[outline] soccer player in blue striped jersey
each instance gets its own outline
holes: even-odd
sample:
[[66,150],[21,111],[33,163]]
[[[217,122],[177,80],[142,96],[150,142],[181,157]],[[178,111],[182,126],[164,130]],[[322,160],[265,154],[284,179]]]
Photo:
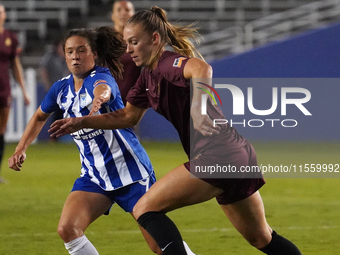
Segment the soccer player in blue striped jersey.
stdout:
[[[113,203],[116,203],[126,211],[132,213],[133,207],[139,199],[155,181],[155,177],[153,169],[147,154],[137,139],[131,128],[113,130],[93,129],[83,129],[71,134],[80,151],[81,171],[81,177],[76,180],[72,190],[65,203],[58,226],[58,233],[64,242],[69,254],[76,255],[85,254],[90,255],[99,253],[84,234],[87,227],[95,220],[103,214],[108,213]],[[118,60],[125,50],[125,45],[121,35],[112,28],[104,27],[95,29],[73,29],[65,37],[64,47],[66,61],[71,74],[54,83],[41,104],[29,122],[19,143],[14,153],[9,159],[9,167],[19,172],[26,158],[25,153],[28,147],[37,136],[49,116],[58,108],[62,109],[65,117],[78,117],[86,115],[97,115],[114,111],[124,107],[116,81],[113,77],[120,77],[122,70],[122,66]],[[140,228],[151,250],[158,254],[163,254],[158,246],[145,230]]]
[[[89,179],[98,185],[104,190],[110,191],[147,178],[152,172],[152,168],[148,157],[132,130],[128,129],[113,130],[91,129],[82,129],[71,134],[79,149],[82,166],[82,177]],[[111,112],[124,107],[120,95],[119,90],[114,79],[107,68],[96,66],[84,80],[83,84],[77,92],[75,89],[73,75],[70,75],[56,82],[46,96],[41,105],[41,110],[46,113],[51,113],[58,107],[64,110],[64,117],[72,117],[88,115],[93,108],[93,100],[95,97],[95,92],[99,90],[111,90],[104,96],[105,102],[96,114]]]

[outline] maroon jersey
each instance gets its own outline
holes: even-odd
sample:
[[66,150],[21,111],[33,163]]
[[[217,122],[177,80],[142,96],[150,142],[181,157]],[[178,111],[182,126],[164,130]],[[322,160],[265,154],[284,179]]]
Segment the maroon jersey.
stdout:
[[133,61],[129,53],[125,53],[121,56],[120,61],[123,65],[124,70],[123,75],[123,79],[116,79],[124,105],[126,105],[126,97],[129,91],[135,84],[141,72],[141,68],[137,66],[136,65]]
[[[185,79],[183,73],[183,68],[189,59],[174,52],[165,51],[160,58],[157,67],[153,70],[144,68],[136,84],[130,91],[127,97],[127,101],[133,105],[138,107],[145,108],[151,107],[171,122],[178,131],[182,145],[190,160],[190,162],[183,163],[186,169],[204,181],[225,191],[220,195],[216,197],[219,204],[229,204],[243,199],[250,196],[255,192],[265,183],[262,177],[261,173],[253,174],[241,173],[240,175],[226,176],[219,178],[206,177],[202,175],[198,176],[192,170],[197,166],[204,166],[219,163],[225,166],[230,164],[236,167],[245,166],[257,166],[256,154],[251,145],[228,124],[221,126],[220,135],[204,136],[199,132],[193,129],[193,125],[190,126],[191,119],[190,114],[190,104],[191,100],[190,89],[190,80]],[[209,100],[207,106],[207,112],[211,119],[225,119],[219,107],[213,106]]]
[[[220,135],[210,136],[205,137],[196,130],[190,130],[190,105],[191,100],[190,89],[190,80],[184,78],[183,71],[185,65],[189,59],[177,53],[168,51],[164,51],[159,60],[157,67],[153,70],[144,68],[135,86],[130,91],[127,98],[128,102],[137,107],[146,108],[152,107],[157,112],[163,116],[172,123],[178,132],[182,144],[186,153],[190,158],[190,131],[191,131],[191,156],[197,155],[202,152],[210,149],[214,150],[222,148],[225,154],[230,149],[235,149],[245,146],[246,140],[236,132],[237,131],[228,124],[223,126]],[[208,102],[208,115],[213,119],[225,119],[219,108]]]
[[10,95],[10,88],[9,69],[12,62],[15,59],[16,55],[16,51],[18,46],[18,42],[17,38],[15,34],[5,29],[4,30],[2,34],[0,34],[0,97],[5,97]]

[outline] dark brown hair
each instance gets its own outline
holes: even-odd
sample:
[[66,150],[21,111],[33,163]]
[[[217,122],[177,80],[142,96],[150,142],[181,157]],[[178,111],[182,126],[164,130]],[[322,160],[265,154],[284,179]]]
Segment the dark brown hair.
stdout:
[[95,29],[91,28],[71,29],[65,36],[63,42],[63,48],[65,52],[65,44],[68,38],[75,36],[80,36],[86,38],[92,51],[97,53],[98,57],[95,63],[100,66],[109,68],[112,75],[116,78],[122,78],[123,67],[119,60],[120,56],[124,53],[126,49],[126,45],[122,37],[114,28],[110,27],[100,27]]

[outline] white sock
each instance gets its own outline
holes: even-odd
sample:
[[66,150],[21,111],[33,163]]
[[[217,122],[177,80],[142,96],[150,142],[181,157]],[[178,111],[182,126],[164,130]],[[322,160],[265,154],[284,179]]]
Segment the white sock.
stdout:
[[85,235],[82,235],[84,236],[75,239],[67,243],[65,243],[65,247],[68,251],[70,255],[99,255],[99,254],[95,248]]
[[187,255],[195,255],[191,250],[185,241],[183,241],[184,246],[187,253]]

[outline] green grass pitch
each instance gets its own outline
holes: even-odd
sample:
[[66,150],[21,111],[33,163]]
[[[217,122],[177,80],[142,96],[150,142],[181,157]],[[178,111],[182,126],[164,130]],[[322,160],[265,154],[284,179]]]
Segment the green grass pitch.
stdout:
[[[8,144],[2,165],[2,175],[9,183],[0,185],[0,255],[20,254],[25,255],[53,255],[68,254],[56,230],[63,204],[75,180],[80,174],[79,154],[75,145],[67,143],[38,143],[30,147],[27,152],[27,159],[21,172],[14,172],[7,167],[7,159],[14,152],[15,144]],[[268,222],[277,232],[291,240],[300,248],[303,254],[312,255],[337,254],[340,249],[338,238],[340,234],[340,199],[339,178],[267,178],[267,183],[260,191],[264,200]],[[167,214],[174,220],[188,244],[196,254],[207,255],[262,254],[248,244],[232,226],[219,208],[215,199],[201,204],[180,209]],[[108,216],[102,216],[87,229],[86,234],[102,255],[123,254],[151,254],[135,222],[131,216],[115,205]],[[253,143],[257,152],[259,163],[276,165],[305,164],[339,164],[340,144],[334,143]],[[158,178],[187,159],[180,145],[176,143],[157,143],[145,142],[144,145],[152,161]],[[340,177],[339,173],[332,176]]]

